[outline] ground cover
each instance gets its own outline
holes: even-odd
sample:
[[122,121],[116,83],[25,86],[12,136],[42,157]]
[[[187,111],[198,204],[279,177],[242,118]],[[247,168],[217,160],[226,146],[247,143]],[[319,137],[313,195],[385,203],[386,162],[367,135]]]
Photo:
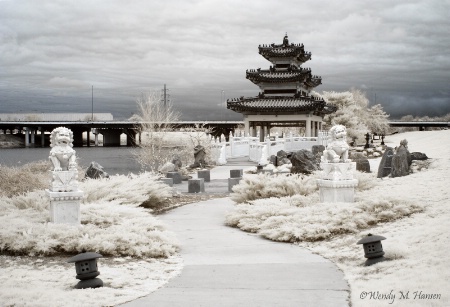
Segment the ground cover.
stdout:
[[[450,167],[450,148],[445,140],[450,139],[450,130],[443,131],[411,132],[386,137],[389,146],[398,146],[401,139],[408,139],[410,151],[422,151],[432,158],[427,168],[414,167],[415,173],[405,177],[377,179],[366,181],[366,189],[356,192],[356,202],[352,204],[318,204],[317,193],[252,200],[245,191],[239,196],[233,195],[233,199],[249,199],[237,205],[235,210],[227,216],[227,223],[247,231],[256,232],[267,238],[278,241],[287,241],[309,249],[331,260],[343,271],[351,289],[351,306],[385,306],[393,303],[397,306],[448,306],[450,302],[448,291],[448,283],[450,279],[450,271],[445,259],[449,242],[448,232],[450,228],[450,196],[448,190],[448,182]],[[383,243],[387,261],[365,268],[362,246],[355,243],[369,233],[381,235],[387,238]],[[376,170],[371,175],[376,177]],[[235,191],[241,191],[238,187]]]

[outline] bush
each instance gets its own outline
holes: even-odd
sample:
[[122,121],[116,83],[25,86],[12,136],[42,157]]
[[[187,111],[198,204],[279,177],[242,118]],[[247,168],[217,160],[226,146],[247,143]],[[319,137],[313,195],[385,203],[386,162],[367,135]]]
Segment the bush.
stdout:
[[[310,175],[303,175],[299,174],[291,175],[281,175],[275,176],[268,174],[249,175],[244,177],[239,184],[233,187],[233,192],[231,195],[231,199],[237,203],[244,203],[259,199],[274,197],[281,197],[297,195],[297,194],[306,196],[318,191],[316,180],[320,178],[320,172],[316,172]],[[355,178],[358,179],[358,185],[356,189],[359,191],[370,189],[376,185],[376,179],[374,173],[369,173],[355,172]]]
[[26,164],[21,167],[14,167],[0,166],[0,196],[11,197],[35,190],[42,190],[49,187],[50,183],[50,178],[49,171],[51,167],[49,162],[45,161],[39,161]]
[[237,206],[235,210],[226,217],[226,224],[247,231],[257,233],[266,238],[276,241],[288,242],[325,240],[338,235],[349,233],[355,233],[384,222],[390,222],[410,215],[414,213],[423,211],[423,207],[415,203],[397,199],[375,199],[353,203],[317,203],[316,197],[294,196],[280,199],[267,199],[257,200],[250,203]]
[[113,176],[108,179],[95,180],[90,179],[80,183],[80,190],[84,191],[86,197],[81,205],[81,225],[77,226],[49,223],[49,201],[43,190],[29,192],[13,197],[0,197],[0,222],[3,226],[0,230],[0,252],[15,255],[55,255],[63,253],[78,253],[84,250],[94,251],[106,256],[159,257],[166,257],[178,252],[178,245],[173,234],[165,230],[162,224],[152,215],[150,210],[140,207],[144,202],[150,206],[164,202],[171,194],[171,188],[157,181],[156,177],[148,173],[131,176]]

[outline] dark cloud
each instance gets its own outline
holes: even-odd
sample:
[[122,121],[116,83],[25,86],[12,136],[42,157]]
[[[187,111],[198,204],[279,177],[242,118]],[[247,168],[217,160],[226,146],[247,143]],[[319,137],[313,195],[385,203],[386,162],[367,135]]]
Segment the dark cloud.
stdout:
[[305,43],[305,49],[312,52],[312,60],[304,64],[313,69],[313,73],[322,76],[324,83],[315,90],[340,91],[355,88],[365,89],[372,103],[381,103],[387,112],[396,117],[407,114],[435,116],[450,113],[449,83],[450,79],[450,39],[449,2],[437,0],[399,1],[307,1],[289,0],[281,2],[273,0],[264,1],[170,0],[157,2],[141,1],[7,1],[0,1],[0,104],[1,112],[84,112],[90,109],[92,85],[94,88],[94,103],[96,111],[111,112],[118,118],[127,118],[135,109],[135,99],[143,92],[168,86],[172,100],[184,119],[241,119],[240,115],[227,110],[220,104],[224,96],[228,98],[256,95],[260,89],[245,78],[245,70],[252,68],[268,68],[271,64],[259,55],[257,48],[260,44],[280,43],[286,31],[292,43]]

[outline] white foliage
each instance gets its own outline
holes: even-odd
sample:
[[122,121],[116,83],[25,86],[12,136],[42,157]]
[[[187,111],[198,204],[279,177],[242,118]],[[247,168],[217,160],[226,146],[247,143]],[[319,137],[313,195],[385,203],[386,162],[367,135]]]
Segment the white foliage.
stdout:
[[0,202],[2,209],[0,213],[0,224],[5,226],[0,228],[0,250],[4,253],[30,255],[52,255],[62,253],[76,253],[86,250],[98,252],[104,255],[143,257],[167,257],[177,252],[178,244],[173,234],[166,231],[162,224],[150,214],[149,210],[138,206],[146,202],[161,202],[171,195],[171,188],[157,181],[155,177],[147,172],[136,176],[113,176],[109,179],[87,180],[80,185],[80,189],[85,191],[85,199],[81,206],[81,226],[49,223],[49,201],[44,191],[37,191],[11,198],[1,197]]

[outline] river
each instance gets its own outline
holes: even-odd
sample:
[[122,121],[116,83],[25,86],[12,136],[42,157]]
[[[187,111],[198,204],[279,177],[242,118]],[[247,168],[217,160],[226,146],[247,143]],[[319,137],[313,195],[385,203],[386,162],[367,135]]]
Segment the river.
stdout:
[[[78,163],[82,168],[87,168],[92,161],[98,162],[108,174],[112,175],[119,174],[139,173],[141,171],[141,167],[135,158],[134,153],[141,148],[121,147],[75,147],[78,159]],[[48,161],[48,159],[50,148],[0,148],[0,165],[13,166],[20,166],[31,162],[43,160]]]

